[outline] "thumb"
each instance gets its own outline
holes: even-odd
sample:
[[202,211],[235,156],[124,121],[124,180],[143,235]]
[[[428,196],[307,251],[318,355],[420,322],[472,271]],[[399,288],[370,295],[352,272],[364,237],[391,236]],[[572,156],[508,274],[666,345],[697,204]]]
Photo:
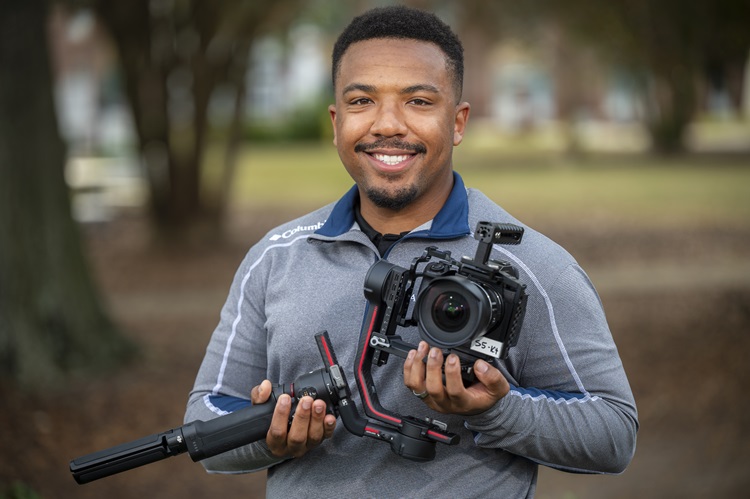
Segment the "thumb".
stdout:
[[271,394],[272,388],[271,382],[268,380],[264,380],[260,385],[256,385],[251,391],[251,400],[253,404],[261,404],[266,402]]
[[489,392],[496,396],[498,400],[506,395],[510,390],[510,385],[499,369],[496,368],[484,360],[478,359],[474,365],[474,371],[477,379],[487,390]]

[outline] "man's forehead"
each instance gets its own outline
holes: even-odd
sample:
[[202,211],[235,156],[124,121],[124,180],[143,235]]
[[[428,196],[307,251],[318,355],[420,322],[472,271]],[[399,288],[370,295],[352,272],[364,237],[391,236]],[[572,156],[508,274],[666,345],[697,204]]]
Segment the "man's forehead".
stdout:
[[382,71],[386,71],[390,69],[411,72],[432,73],[443,76],[443,72],[449,72],[447,58],[440,47],[431,42],[411,39],[379,38],[355,42],[349,46],[343,55],[338,69],[337,80],[343,76],[348,79],[357,75],[365,73],[376,76]]
[[413,51],[431,52],[439,56],[439,60],[445,61],[448,58],[441,48],[436,44],[432,42],[423,40],[407,38],[398,38],[385,37],[381,38],[373,38],[354,42],[346,49],[341,58],[342,63],[347,59],[351,59],[353,54],[359,54],[365,52],[376,53],[382,51],[393,50],[399,52],[406,50]]

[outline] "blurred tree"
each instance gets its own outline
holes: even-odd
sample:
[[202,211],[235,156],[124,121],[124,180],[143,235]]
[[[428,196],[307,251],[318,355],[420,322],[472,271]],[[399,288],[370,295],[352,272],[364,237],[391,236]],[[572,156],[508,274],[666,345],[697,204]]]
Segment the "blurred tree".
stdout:
[[570,0],[566,2],[537,0],[526,5],[533,4],[536,14],[559,23],[580,43],[594,47],[612,63],[628,68],[641,79],[646,103],[646,117],[655,150],[659,152],[678,152],[684,148],[683,137],[687,126],[695,117],[698,110],[699,90],[706,77],[708,69],[723,82],[727,82],[729,92],[738,106],[737,88],[743,87],[737,77],[747,60],[750,47],[750,2],[745,0],[622,0],[615,2],[602,2],[598,0]]
[[[595,51],[605,63],[630,71],[634,79],[641,82],[647,123],[655,150],[662,152],[682,151],[684,132],[698,111],[701,88],[708,84],[727,92],[735,109],[739,110],[743,85],[742,78],[750,47],[750,2],[746,0],[619,0],[615,2],[596,0],[528,0],[521,2],[509,0],[467,0],[455,7],[462,35],[466,42],[467,62],[480,63],[489,46],[501,37],[522,40],[533,46],[551,45],[558,116],[564,121],[574,120],[577,108],[592,100],[586,74],[586,62]],[[488,76],[480,74],[488,66],[484,64],[469,77],[487,80]],[[467,89],[475,101],[485,90],[475,91],[470,81]],[[445,5],[443,0],[423,2],[432,7]]]
[[[455,30],[461,39],[464,47],[465,66],[464,89],[464,97],[472,105],[471,112],[473,118],[479,118],[488,117],[491,113],[493,86],[493,80],[492,67],[488,60],[491,51],[487,50],[508,33],[508,25],[503,14],[504,1],[487,2],[483,0],[465,0],[459,3],[450,2],[450,7],[456,10]],[[437,6],[446,2],[432,1]]]
[[[136,0],[124,2],[105,0],[84,0],[84,4],[92,4],[111,34],[118,49],[128,97],[132,110],[140,146],[140,154],[147,173],[151,191],[151,213],[161,239],[180,241],[211,238],[218,235],[234,168],[234,159],[240,136],[244,106],[245,75],[252,42],[264,28],[283,26],[294,18],[300,0],[284,0],[272,2],[239,2],[232,0]],[[232,96],[234,113],[228,128],[224,165],[218,181],[206,182],[204,158],[209,130],[209,110],[212,100],[220,96]]]
[[132,351],[132,347],[116,330],[101,306],[84,257],[77,226],[71,217],[69,194],[64,178],[65,148],[58,132],[52,90],[52,81],[46,33],[47,5],[46,0],[6,0],[0,3],[0,124],[0,376],[16,380],[25,385],[41,385],[61,379],[63,374],[113,366]]

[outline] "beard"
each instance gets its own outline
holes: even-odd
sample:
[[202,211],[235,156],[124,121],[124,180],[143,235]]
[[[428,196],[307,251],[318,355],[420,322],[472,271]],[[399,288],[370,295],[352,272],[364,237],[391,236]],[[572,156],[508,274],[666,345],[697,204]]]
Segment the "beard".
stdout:
[[[364,190],[367,197],[372,203],[378,207],[394,211],[399,211],[411,204],[419,195],[419,189],[417,185],[406,186],[400,187],[394,192],[370,186],[366,186]],[[425,154],[427,151],[425,145],[418,143],[410,143],[397,138],[381,138],[373,143],[360,143],[356,144],[354,151],[358,153],[365,152],[365,153],[378,148],[394,148],[413,152],[417,154]]]
[[365,194],[370,201],[378,207],[394,211],[399,211],[411,204],[417,197],[419,192],[415,185],[400,187],[396,192],[391,192],[381,189],[370,187],[365,189]]

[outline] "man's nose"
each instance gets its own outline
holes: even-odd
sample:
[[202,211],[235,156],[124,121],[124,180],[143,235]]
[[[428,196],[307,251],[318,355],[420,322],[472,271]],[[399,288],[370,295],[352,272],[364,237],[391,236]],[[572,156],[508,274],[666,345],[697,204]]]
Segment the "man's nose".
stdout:
[[407,132],[407,128],[402,110],[397,103],[382,103],[379,107],[371,127],[371,131],[372,135],[389,137],[396,136],[405,136]]

